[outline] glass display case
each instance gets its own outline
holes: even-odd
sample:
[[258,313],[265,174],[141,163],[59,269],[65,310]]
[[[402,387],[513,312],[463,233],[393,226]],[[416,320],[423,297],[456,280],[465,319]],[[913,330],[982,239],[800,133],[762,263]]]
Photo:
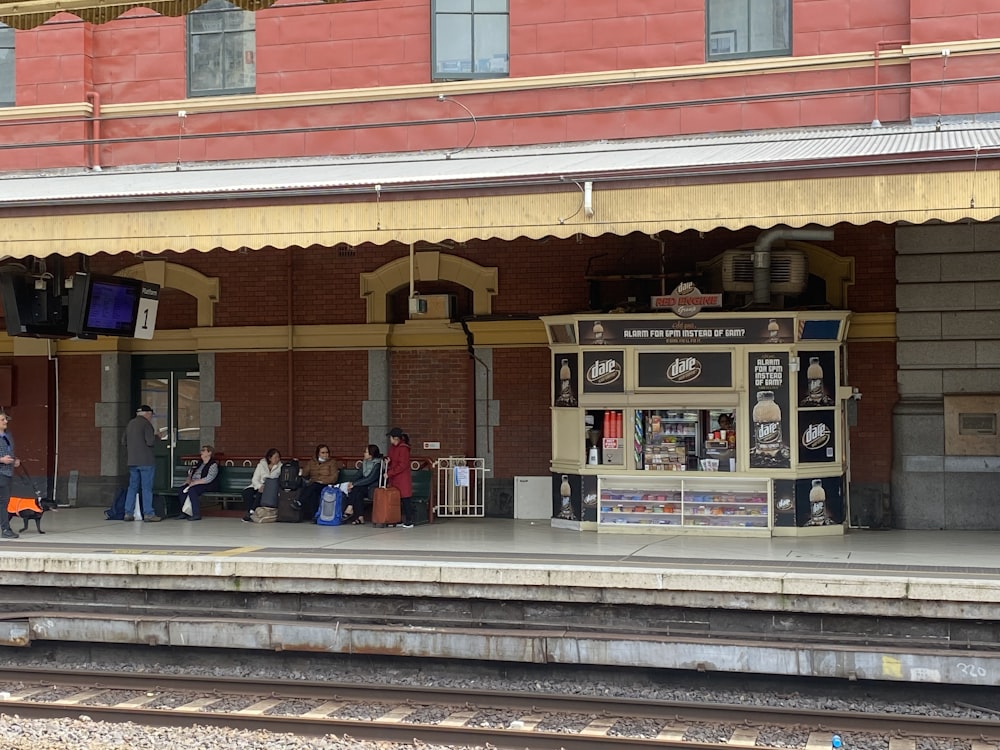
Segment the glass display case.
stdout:
[[664,527],[674,527],[678,531],[712,528],[735,533],[769,535],[771,526],[771,484],[770,479],[707,477],[609,477],[600,477],[598,508],[598,527],[612,527],[616,530],[662,531]]
[[637,468],[653,471],[680,471],[697,469],[700,443],[700,412],[688,410],[648,409],[634,412],[641,451],[636,457]]

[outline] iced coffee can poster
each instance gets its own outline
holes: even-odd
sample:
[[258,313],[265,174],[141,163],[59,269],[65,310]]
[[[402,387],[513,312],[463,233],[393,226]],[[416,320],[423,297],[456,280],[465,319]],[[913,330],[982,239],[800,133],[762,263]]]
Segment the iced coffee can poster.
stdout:
[[577,377],[578,361],[576,353],[556,353],[553,357],[554,395],[554,407],[574,407],[578,405]]
[[761,469],[789,468],[791,464],[791,451],[789,445],[789,405],[790,391],[788,368],[789,361],[787,352],[751,352],[748,357],[751,409],[751,439],[749,449],[749,467]]

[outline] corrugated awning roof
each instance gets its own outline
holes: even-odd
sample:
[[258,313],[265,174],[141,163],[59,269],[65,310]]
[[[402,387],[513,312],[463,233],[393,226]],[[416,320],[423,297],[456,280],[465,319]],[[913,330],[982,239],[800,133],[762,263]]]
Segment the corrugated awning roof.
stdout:
[[0,178],[0,206],[109,202],[141,199],[162,201],[265,196],[306,193],[323,194],[373,193],[377,184],[384,193],[467,188],[563,184],[574,181],[626,181],[767,172],[771,176],[793,169],[823,170],[833,168],[875,167],[893,164],[996,158],[1000,153],[1000,121],[835,129],[820,129],[711,136],[565,144],[551,146],[464,150],[458,153],[409,153],[279,162],[174,166],[65,174],[29,175]]
[[[747,134],[461,151],[457,153],[398,154],[287,162],[145,168],[88,173],[11,176],[0,179],[0,254],[14,257],[129,252],[150,252],[400,242],[588,236],[785,226],[976,220],[985,222],[1000,217],[999,122],[978,122]],[[583,185],[593,181],[591,212],[583,205]]]
[[[18,29],[31,29],[44,23],[58,13],[67,12],[91,23],[100,24],[113,20],[133,8],[147,8],[161,15],[174,17],[183,15],[201,6],[207,0],[145,0],[141,2],[120,0],[0,0],[0,22]],[[254,11],[270,7],[278,0],[227,0],[233,4],[245,10]],[[326,3],[363,2],[367,0],[315,0]]]

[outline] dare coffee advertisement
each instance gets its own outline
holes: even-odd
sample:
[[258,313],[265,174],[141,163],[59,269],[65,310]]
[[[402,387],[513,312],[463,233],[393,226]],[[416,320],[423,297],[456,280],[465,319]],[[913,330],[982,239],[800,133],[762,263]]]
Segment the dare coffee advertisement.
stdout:
[[554,407],[574,407],[578,405],[577,379],[578,365],[578,355],[574,353],[554,353],[553,358],[554,392]]
[[732,355],[727,352],[708,352],[694,350],[687,352],[640,352],[638,358],[638,388],[728,388],[732,386]]
[[809,479],[796,479],[796,525],[802,527],[841,525],[845,518],[845,507],[843,491],[843,477],[838,476]]
[[619,350],[606,349],[583,351],[583,393],[624,393],[624,350]]
[[819,410],[800,410],[798,414],[799,437],[798,444],[798,463],[831,463],[835,461],[835,422],[836,412],[832,409],[823,409]]
[[670,316],[659,318],[625,319],[616,318],[579,320],[578,325],[578,340],[581,346],[605,345],[618,346],[637,346],[675,344],[780,344],[794,341],[795,329],[795,319],[790,317],[758,318],[738,317],[730,318],[691,318],[683,319]]
[[828,407],[834,405],[833,395],[835,391],[835,356],[833,351],[799,351],[801,365],[798,377],[798,388],[797,398],[799,406],[803,408],[818,407]]
[[791,454],[789,446],[789,411],[790,401],[789,370],[789,356],[787,352],[749,352],[748,359],[751,408],[751,444],[749,448],[749,468],[773,469],[778,468],[791,468]]

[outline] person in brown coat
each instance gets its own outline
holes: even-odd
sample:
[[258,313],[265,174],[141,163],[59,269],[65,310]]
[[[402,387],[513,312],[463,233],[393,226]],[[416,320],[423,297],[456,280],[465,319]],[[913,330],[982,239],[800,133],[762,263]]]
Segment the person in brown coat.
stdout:
[[300,471],[300,475],[307,484],[301,491],[300,500],[305,518],[313,518],[318,508],[321,493],[324,487],[338,483],[340,467],[340,463],[331,457],[329,446],[325,444],[321,444],[316,447],[314,458],[307,461]]

